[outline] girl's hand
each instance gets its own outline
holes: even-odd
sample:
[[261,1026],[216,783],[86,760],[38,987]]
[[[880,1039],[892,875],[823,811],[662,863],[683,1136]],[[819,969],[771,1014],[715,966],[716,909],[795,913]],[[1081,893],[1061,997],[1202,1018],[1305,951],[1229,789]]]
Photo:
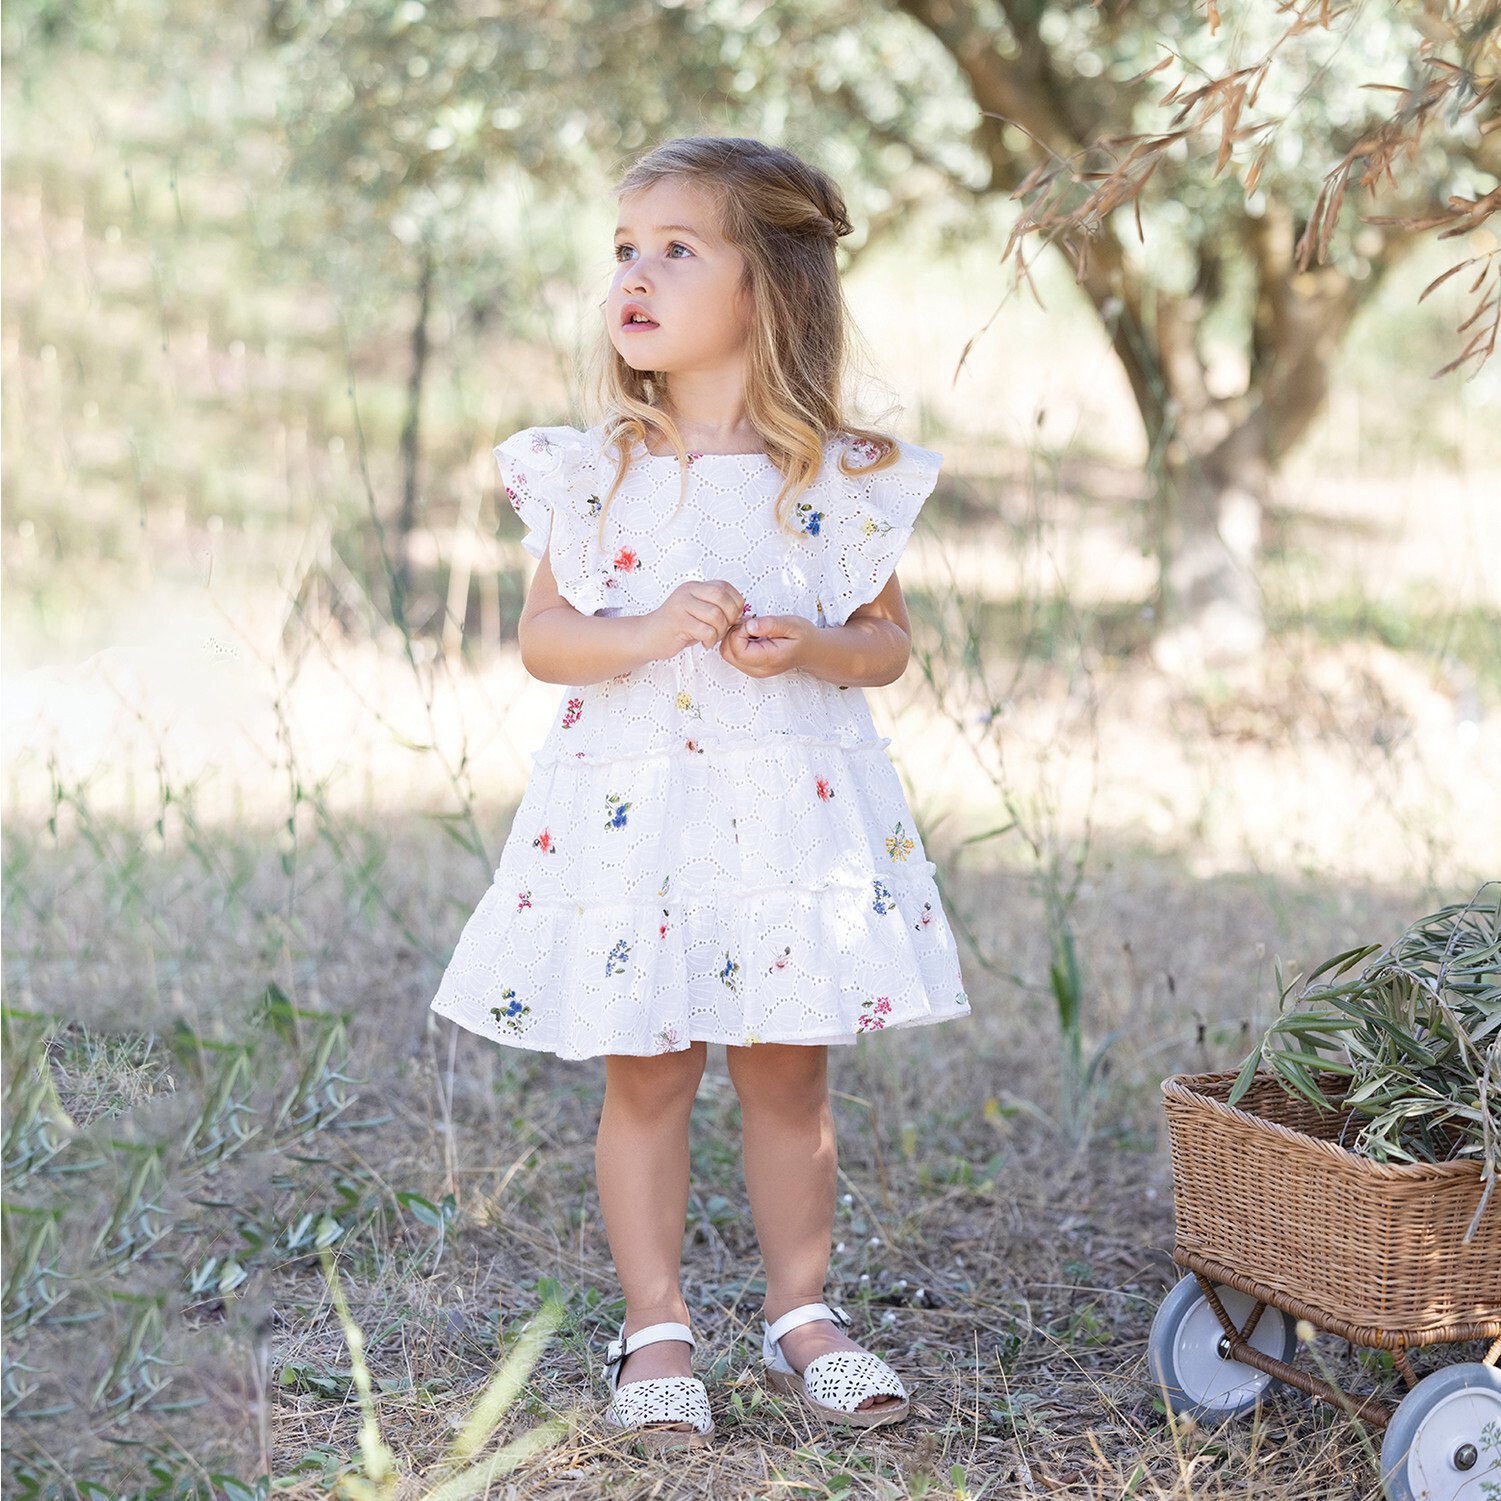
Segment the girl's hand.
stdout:
[[655,609],[641,617],[651,659],[658,660],[674,656],[684,648],[695,644],[710,647],[718,643],[741,617],[745,604],[744,597],[734,586],[723,580],[689,580],[679,586]]
[[765,678],[783,673],[802,664],[806,646],[817,629],[813,622],[798,616],[777,615],[749,618],[734,625],[724,639],[720,653],[723,660],[754,678]]

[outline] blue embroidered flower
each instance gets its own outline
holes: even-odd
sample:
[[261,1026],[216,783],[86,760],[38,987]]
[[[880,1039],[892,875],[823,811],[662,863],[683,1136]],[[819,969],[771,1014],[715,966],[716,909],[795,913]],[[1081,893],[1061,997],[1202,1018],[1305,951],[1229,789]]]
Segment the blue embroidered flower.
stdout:
[[490,1008],[492,1015],[511,1032],[519,1034],[530,1024],[523,1019],[530,1015],[531,1008],[518,1000],[513,989],[508,988],[501,992],[503,1002],[507,1003],[504,1007],[498,1006]]
[[610,811],[606,826],[608,828],[621,828],[626,826],[628,811],[632,805],[630,801],[624,800],[623,795],[619,793],[612,793],[607,795],[606,801]]
[[737,982],[735,977],[738,973],[740,967],[739,963],[733,960],[726,950],[724,966],[720,972],[719,977],[724,985],[733,991],[737,989]]
[[605,973],[607,977],[612,974],[624,971],[630,952],[630,946],[626,939],[622,937],[615,943],[606,959]]
[[883,915],[895,909],[894,899],[891,892],[879,879],[874,879],[873,883],[874,889],[873,910]]
[[816,536],[820,534],[820,528],[824,513],[813,509],[811,502],[800,502],[797,507],[797,518],[803,528],[809,535]]

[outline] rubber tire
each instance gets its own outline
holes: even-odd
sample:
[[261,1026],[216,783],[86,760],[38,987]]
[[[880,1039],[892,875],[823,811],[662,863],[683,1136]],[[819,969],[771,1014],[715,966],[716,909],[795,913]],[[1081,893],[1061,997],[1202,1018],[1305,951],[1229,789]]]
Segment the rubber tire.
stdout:
[[[1191,1416],[1201,1422],[1215,1423],[1240,1416],[1254,1408],[1276,1378],[1233,1361],[1222,1361],[1214,1351],[1224,1331],[1193,1275],[1183,1278],[1167,1295],[1153,1319],[1148,1340],[1148,1367],[1170,1410],[1177,1416]],[[1270,1305],[1263,1312],[1250,1341],[1254,1349],[1291,1363],[1298,1347],[1295,1320]],[[1243,1325],[1256,1300],[1222,1284],[1214,1288],[1236,1324]],[[1244,1373],[1244,1382],[1234,1381],[1232,1373]]]
[[[1382,1486],[1390,1501],[1484,1501],[1486,1483],[1501,1489],[1501,1372],[1478,1362],[1451,1365],[1423,1377],[1401,1401],[1385,1433],[1381,1451]],[[1468,1472],[1455,1469],[1449,1456],[1458,1442],[1475,1445],[1479,1460]],[[1488,1439],[1481,1431],[1489,1424],[1494,1425]]]

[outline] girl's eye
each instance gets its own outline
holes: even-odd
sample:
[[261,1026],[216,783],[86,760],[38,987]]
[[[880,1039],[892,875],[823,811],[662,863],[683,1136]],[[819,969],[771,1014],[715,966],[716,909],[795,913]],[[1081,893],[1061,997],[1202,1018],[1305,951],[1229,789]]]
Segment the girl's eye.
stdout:
[[[631,248],[627,243],[621,243],[616,246],[614,251],[615,259],[618,261],[622,259],[622,252]],[[680,242],[674,242],[669,246],[669,250],[680,248],[692,255],[691,249]]]

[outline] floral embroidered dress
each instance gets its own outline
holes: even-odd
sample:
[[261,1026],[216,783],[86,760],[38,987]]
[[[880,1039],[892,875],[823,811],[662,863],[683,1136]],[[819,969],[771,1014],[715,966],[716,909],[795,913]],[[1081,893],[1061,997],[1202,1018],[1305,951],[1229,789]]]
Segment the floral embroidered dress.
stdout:
[[[798,669],[756,680],[726,663],[715,646],[696,645],[595,684],[566,688],[531,773],[491,885],[466,924],[431,1009],[499,1042],[573,1058],[685,1050],[691,1042],[841,1044],[861,1034],[970,1015],[954,938],[898,776],[860,686],[842,688]],[[726,579],[758,615],[795,614],[833,628],[882,590],[936,481],[942,455],[904,442],[895,467],[851,478],[837,469],[843,444],[862,462],[861,440],[831,438],[820,475],[795,503],[795,536],[779,528],[773,507],[783,477],[766,454],[691,454],[685,503],[679,512],[680,462],[638,447],[597,542],[598,517],[615,468],[597,428],[537,427],[518,432],[495,448],[509,502],[526,527],[523,545],[537,558],[548,555],[562,596],[586,615],[645,614],[688,579]]]

